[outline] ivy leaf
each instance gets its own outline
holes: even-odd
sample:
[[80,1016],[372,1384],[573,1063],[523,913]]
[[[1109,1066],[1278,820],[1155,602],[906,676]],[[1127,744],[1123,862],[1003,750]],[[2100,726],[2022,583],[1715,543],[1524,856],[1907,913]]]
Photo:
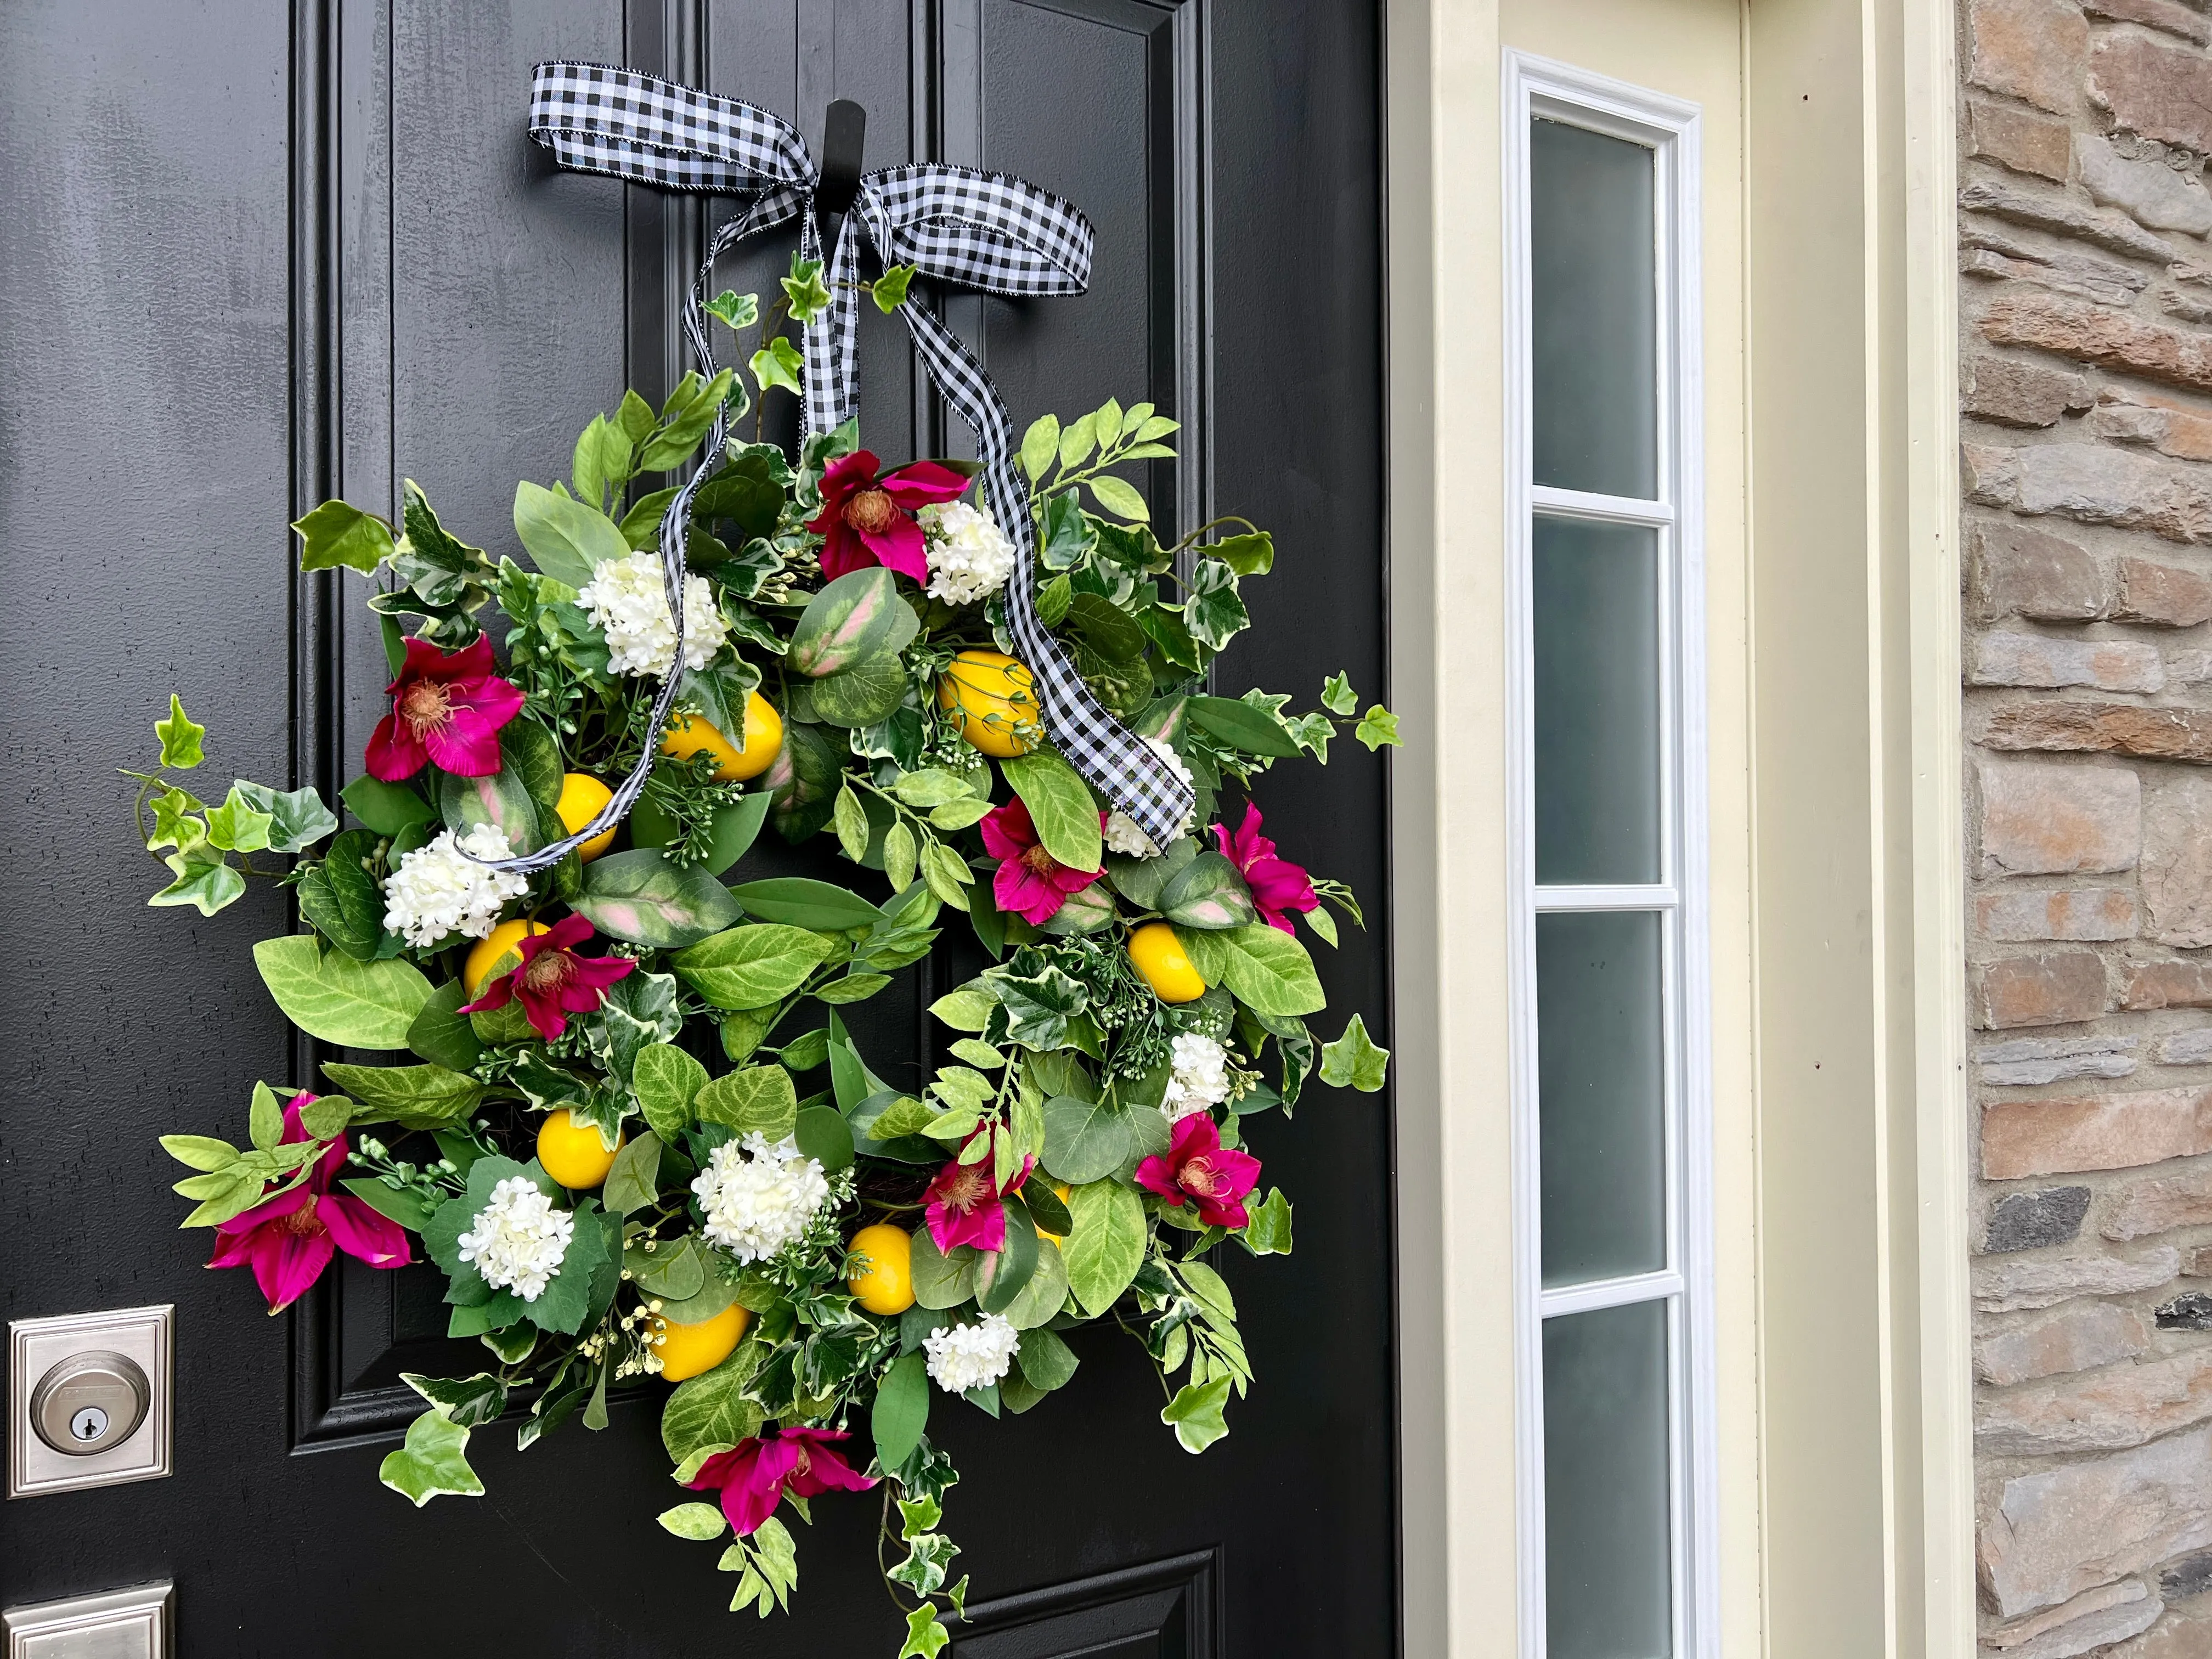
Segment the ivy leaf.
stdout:
[[750,357],[748,366],[763,395],[769,389],[780,386],[796,394],[800,391],[803,359],[790,338],[780,335]]
[[393,550],[396,537],[392,526],[379,516],[362,511],[340,500],[326,501],[289,526],[302,540],[299,567],[303,573],[343,566],[371,574]]
[[1237,573],[1224,561],[1211,558],[1200,561],[1193,570],[1188,589],[1189,596],[1182,611],[1183,622],[1194,640],[1218,652],[1238,633],[1249,625],[1250,616],[1239,594]]
[[198,767],[204,761],[203,743],[206,727],[189,720],[177,695],[172,692],[169,718],[155,724],[155,731],[161,745],[160,766],[187,770]]
[[1212,556],[1225,562],[1240,575],[1264,574],[1271,570],[1273,554],[1272,535],[1266,532],[1258,532],[1224,538],[1206,550]]
[[1240,1236],[1247,1249],[1256,1256],[1274,1254],[1291,1255],[1292,1246],[1292,1206],[1280,1189],[1272,1189],[1264,1201],[1248,1209],[1248,1224]]
[[1039,417],[1028,429],[1022,442],[1019,459],[1023,471],[1032,483],[1040,480],[1056,458],[1060,437],[1060,424],[1056,416],[1048,413]]
[[896,1659],[934,1659],[951,1639],[950,1634],[939,1621],[934,1603],[926,1603],[908,1614],[908,1632]]
[[1398,718],[1381,704],[1370,707],[1354,730],[1353,736],[1372,752],[1385,745],[1402,746],[1398,730]]
[[1175,1429],[1178,1442],[1188,1451],[1197,1455],[1228,1434],[1223,1413],[1233,1380],[1225,1375],[1208,1382],[1185,1384],[1161,1413],[1161,1420]]
[[887,315],[895,312],[907,299],[911,281],[918,272],[918,267],[912,265],[891,265],[887,267],[871,286],[871,295],[878,310]]
[[1340,1039],[1322,1046],[1319,1076],[1323,1082],[1337,1087],[1349,1086],[1359,1091],[1371,1093],[1380,1091],[1384,1083],[1390,1051],[1373,1043],[1366,1032],[1361,1015],[1354,1012]]
[[1358,700],[1345,673],[1340,672],[1325,681],[1321,700],[1325,708],[1335,715],[1349,718],[1356,712]]
[[758,321],[758,308],[757,296],[751,294],[739,295],[732,290],[726,290],[706,303],[703,308],[734,331],[752,326]]
[[232,800],[242,800],[248,807],[269,818],[267,848],[279,853],[297,853],[337,830],[340,823],[313,787],[283,792],[253,782],[241,780],[233,785]]
[[823,263],[820,259],[801,259],[794,252],[789,275],[778,279],[787,300],[791,318],[803,327],[830,307],[832,296],[822,280]]
[[443,1409],[452,1420],[465,1430],[495,1420],[506,1408],[507,1386],[496,1376],[482,1372],[464,1379],[444,1379],[404,1372],[399,1379],[432,1405]]
[[163,860],[176,878],[148,899],[149,906],[165,908],[191,904],[204,916],[211,916],[242,896],[246,889],[244,875],[209,848],[198,848],[189,853],[166,854]]
[[453,1421],[443,1407],[434,1406],[410,1424],[403,1448],[388,1455],[379,1467],[381,1482],[410,1499],[418,1509],[439,1494],[481,1496],[485,1488],[465,1459],[470,1430]]
[[155,821],[153,832],[146,844],[149,853],[168,846],[185,854],[205,842],[207,834],[205,823],[195,814],[204,810],[204,805],[185,790],[173,787],[151,799]]

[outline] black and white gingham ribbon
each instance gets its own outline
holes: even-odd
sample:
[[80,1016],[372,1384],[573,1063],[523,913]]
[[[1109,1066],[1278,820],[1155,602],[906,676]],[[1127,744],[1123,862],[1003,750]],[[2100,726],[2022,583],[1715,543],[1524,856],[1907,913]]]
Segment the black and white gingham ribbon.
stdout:
[[[703,313],[715,259],[745,237],[799,217],[801,258],[822,257],[812,201],[820,176],[800,135],[789,124],[758,108],[623,68],[556,61],[535,67],[529,133],[565,167],[666,189],[743,197],[743,210],[717,230],[686,300],[683,325],[704,374],[717,372]],[[861,224],[884,264],[914,265],[921,276],[1006,297],[1080,294],[1087,286],[1094,233],[1078,208],[1016,178],[931,162],[864,174],[824,272],[833,302],[804,330],[805,431],[829,432],[853,415],[857,402],[858,234]],[[1191,787],[1097,702],[1034,610],[1034,528],[1009,412],[975,355],[936,317],[913,303],[899,307],[931,380],[976,435],[990,501],[1017,549],[1017,566],[1006,590],[1010,632],[1034,678],[1047,734],[1083,775],[1161,847],[1179,836],[1195,799]],[[692,496],[720,456],[726,436],[720,410],[701,462],[663,517],[659,543],[681,664],[685,544]],[[653,757],[652,748],[591,824],[541,851],[493,866],[519,871],[542,869],[623,817],[641,790]],[[654,731],[668,720],[679,676],[672,670],[656,703]]]

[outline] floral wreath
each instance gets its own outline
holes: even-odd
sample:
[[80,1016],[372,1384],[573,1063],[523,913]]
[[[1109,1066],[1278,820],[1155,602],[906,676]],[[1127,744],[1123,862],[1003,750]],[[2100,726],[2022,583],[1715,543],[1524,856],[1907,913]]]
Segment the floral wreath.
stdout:
[[[660,1431],[678,1485],[705,1494],[659,1516],[671,1533],[726,1545],[736,1608],[783,1609],[798,1579],[794,1540],[775,1510],[879,1486],[910,1655],[935,1656],[965,1600],[940,1516],[957,1472],[927,1432],[933,1408],[1025,1413],[1071,1379],[1079,1362],[1063,1333],[1109,1319],[1141,1340],[1170,1397],[1159,1417],[1194,1454],[1226,1434],[1225,1404],[1252,1382],[1231,1288],[1207,1257],[1232,1240],[1253,1256],[1290,1252],[1291,1203],[1262,1182],[1247,1130],[1310,1081],[1379,1091],[1388,1060],[1356,1015],[1326,1044],[1304,1023],[1326,1000],[1294,921],[1332,947],[1353,894],[1280,856],[1248,790],[1277,759],[1326,757],[1341,726],[1370,749],[1397,742],[1394,717],[1332,676],[1309,714],[1277,694],[1212,695],[1207,672],[1249,619],[1239,586],[1272,567],[1269,533],[1228,519],[1164,546],[1122,465],[1168,456],[1176,423],[1145,402],[1030,425],[1018,457],[1035,509],[1005,523],[962,463],[921,459],[886,471],[848,422],[787,453],[758,440],[764,400],[800,389],[792,341],[832,303],[820,260],[795,256],[775,306],[726,293],[704,308],[756,337],[752,394],[731,371],[688,374],[658,410],[634,392],[578,438],[566,484],[518,486],[514,525],[535,569],[459,541],[410,481],[399,526],[335,500],[298,521],[301,568],[368,574],[391,665],[390,704],[341,803],[240,780],[211,805],[178,777],[202,765],[204,732],[173,695],[135,803],[140,837],[174,877],[149,902],[218,912],[262,876],[291,888],[303,930],[254,946],[259,975],[284,1015],[322,1044],[410,1058],[321,1066],[336,1092],[255,1085],[243,1147],[200,1134],[164,1136],[219,1267],[250,1267],[273,1315],[308,1291],[339,1251],[386,1270],[427,1257],[447,1276],[451,1336],[479,1338],[489,1364],[466,1377],[404,1376],[428,1404],[380,1475],[411,1500],[482,1493],[467,1443],[528,1388],[524,1448],[571,1419],[604,1429],[611,1389],[668,1384]],[[1046,738],[1036,683],[1009,647],[1006,589],[1021,580],[1090,691],[1195,793],[1192,817],[1164,847],[1092,788]],[[964,916],[994,965],[932,1004],[952,1057],[918,1093],[878,1078],[838,1016],[929,953],[947,912]],[[791,844],[832,835],[853,881],[723,878],[769,828]],[[688,523],[680,646],[658,545],[675,490],[642,488],[705,447]],[[535,872],[498,866],[599,822],[631,773],[643,777],[629,816]],[[894,312],[913,273],[895,267],[854,287]],[[710,440],[751,409],[756,441]],[[674,714],[656,732],[655,701],[674,675]]]

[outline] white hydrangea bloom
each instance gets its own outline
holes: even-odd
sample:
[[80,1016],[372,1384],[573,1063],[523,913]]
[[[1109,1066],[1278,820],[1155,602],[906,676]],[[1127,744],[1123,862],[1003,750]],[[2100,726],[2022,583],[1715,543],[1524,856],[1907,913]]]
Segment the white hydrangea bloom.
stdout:
[[[1127,815],[1117,810],[1111,812],[1102,830],[1106,850],[1122,855],[1141,859],[1158,857],[1163,850]],[[1194,785],[1193,774],[1170,745],[1163,738],[1146,737],[1140,741],[1162,759],[1186,786]],[[1187,813],[1176,836],[1188,833],[1193,823],[1192,815]]]
[[1228,1099],[1231,1091],[1224,1047],[1213,1038],[1195,1033],[1182,1033],[1173,1038],[1170,1052],[1172,1073],[1159,1109],[1171,1122],[1212,1109]]
[[730,1250],[741,1263],[773,1256],[802,1237],[828,1195],[828,1183],[820,1163],[800,1153],[792,1139],[771,1144],[757,1131],[713,1149],[708,1165],[690,1184],[705,1214],[704,1234],[709,1242]]
[[558,1272],[574,1232],[572,1212],[556,1207],[536,1182],[525,1176],[500,1180],[494,1188],[489,1200],[458,1242],[459,1260],[475,1264],[486,1283],[495,1289],[511,1288],[526,1302],[534,1302]]
[[926,557],[931,573],[927,594],[954,605],[975,604],[1002,588],[1016,566],[1016,550],[992,515],[967,503],[957,501],[922,506],[916,514],[926,536]]
[[932,1331],[924,1339],[928,1373],[942,1389],[956,1394],[999,1382],[1008,1372],[1020,1337],[1018,1330],[1002,1316],[989,1314],[975,1324],[962,1324]]
[[504,832],[488,823],[471,827],[458,841],[453,830],[443,830],[427,845],[403,854],[397,867],[386,878],[383,889],[386,907],[384,925],[418,948],[430,947],[453,933],[480,939],[490,933],[505,903],[528,892],[528,880],[520,875],[487,868],[475,860],[505,860],[513,853]]
[[[612,672],[665,678],[674,664],[675,638],[659,556],[651,550],[603,562],[578,595],[578,601],[606,638]],[[709,583],[698,575],[690,574],[684,586],[684,666],[694,671],[703,669],[728,639],[728,625],[715,603]]]

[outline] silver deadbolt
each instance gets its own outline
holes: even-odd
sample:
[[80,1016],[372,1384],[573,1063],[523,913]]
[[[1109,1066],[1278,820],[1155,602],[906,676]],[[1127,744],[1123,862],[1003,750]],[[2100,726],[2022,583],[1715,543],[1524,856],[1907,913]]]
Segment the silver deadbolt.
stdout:
[[136,1360],[113,1351],[96,1350],[71,1355],[52,1366],[38,1382],[32,1397],[30,1416],[34,1431],[48,1447],[70,1456],[87,1456],[116,1447],[132,1436],[147,1415],[152,1393],[146,1374]]

